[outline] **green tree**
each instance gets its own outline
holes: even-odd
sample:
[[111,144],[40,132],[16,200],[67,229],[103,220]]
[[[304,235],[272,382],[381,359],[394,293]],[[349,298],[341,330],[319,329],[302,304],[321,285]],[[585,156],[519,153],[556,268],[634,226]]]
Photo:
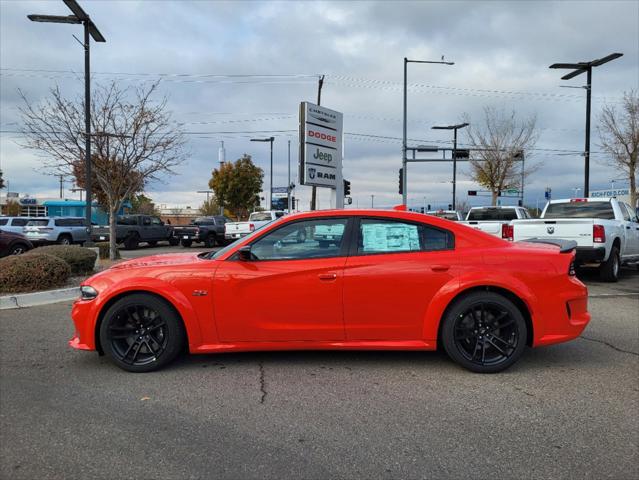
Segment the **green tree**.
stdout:
[[253,163],[250,155],[245,154],[235,162],[226,162],[218,169],[213,170],[209,186],[214,191],[218,204],[234,213],[238,220],[247,218],[249,213],[259,204],[259,194],[262,189],[264,171]]
[[203,216],[212,216],[219,215],[220,211],[220,206],[215,196],[211,196],[211,197],[203,201],[199,208],[200,214]]
[[148,197],[142,193],[135,195],[131,197],[130,201],[131,205],[131,213],[137,214],[152,215],[157,215],[158,213],[156,206],[150,197]]

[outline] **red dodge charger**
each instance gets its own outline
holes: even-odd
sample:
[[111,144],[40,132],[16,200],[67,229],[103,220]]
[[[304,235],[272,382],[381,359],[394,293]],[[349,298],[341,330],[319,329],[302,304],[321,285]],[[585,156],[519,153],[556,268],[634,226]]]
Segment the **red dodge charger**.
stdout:
[[345,210],[302,213],[281,218],[215,253],[158,255],[123,262],[86,280],[71,313],[77,330],[69,345],[77,349],[95,350],[110,357],[120,368],[135,372],[153,371],[171,362],[186,346],[191,353],[270,350],[337,349],[366,350],[435,350],[440,344],[454,361],[473,372],[499,372],[517,361],[527,346],[535,347],[567,341],[580,335],[590,318],[587,308],[587,289],[574,275],[574,242],[536,243],[511,243],[445,219],[402,211]]

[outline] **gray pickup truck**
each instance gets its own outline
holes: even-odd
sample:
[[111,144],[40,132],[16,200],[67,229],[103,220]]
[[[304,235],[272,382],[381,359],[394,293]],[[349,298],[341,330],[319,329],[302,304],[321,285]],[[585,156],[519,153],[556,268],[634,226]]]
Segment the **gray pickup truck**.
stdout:
[[[172,245],[177,245],[177,240],[173,235],[173,230],[170,225],[166,225],[161,221],[159,217],[146,215],[124,215],[117,218],[116,229],[116,243],[123,244],[126,249],[134,249],[138,247],[139,243],[146,243],[151,246],[155,246],[158,241],[167,241]],[[92,233],[92,239],[94,242],[109,241],[109,226],[104,226],[94,227]]]

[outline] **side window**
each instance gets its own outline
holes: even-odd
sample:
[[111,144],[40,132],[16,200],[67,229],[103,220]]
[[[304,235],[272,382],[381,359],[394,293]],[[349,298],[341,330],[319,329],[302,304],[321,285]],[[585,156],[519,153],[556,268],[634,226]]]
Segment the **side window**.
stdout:
[[0,217],[0,226],[7,225],[8,221],[8,219],[1,219]]
[[251,245],[251,252],[255,260],[286,260],[322,258],[339,256],[347,222],[347,218],[329,218],[289,223],[269,233],[258,240]]
[[358,237],[358,254],[389,253],[443,250],[453,248],[453,238],[450,232],[429,226],[403,222],[394,220],[376,219],[362,219],[360,223],[360,229]]
[[12,226],[26,226],[26,225],[29,221],[29,219],[13,219],[12,222]]
[[157,217],[151,217],[151,223],[154,225],[160,225],[162,224],[161,220]]
[[282,217],[283,215],[284,217],[284,212],[275,212],[275,218],[277,219]]
[[148,217],[144,217],[143,220],[143,225],[148,226],[146,225],[151,225],[151,219]]
[[631,217],[630,213],[627,209],[625,204],[621,203],[619,203],[619,206],[621,210],[624,221],[631,221]]

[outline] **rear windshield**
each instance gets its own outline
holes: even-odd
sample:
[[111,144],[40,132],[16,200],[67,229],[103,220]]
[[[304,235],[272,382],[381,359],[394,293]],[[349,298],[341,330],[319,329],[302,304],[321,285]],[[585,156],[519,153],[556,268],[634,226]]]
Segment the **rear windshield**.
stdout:
[[492,220],[499,221],[508,221],[512,220],[517,219],[516,209],[483,208],[481,209],[474,209],[470,211],[467,220],[472,221],[488,221]]
[[611,219],[615,218],[611,202],[571,202],[569,203],[553,203],[549,204],[543,218],[590,218]]
[[260,212],[262,213],[252,213],[249,218],[249,221],[270,221],[272,217],[270,213],[264,212]]
[[448,212],[429,212],[429,215],[431,215],[449,220],[457,221],[458,219],[457,214]]

